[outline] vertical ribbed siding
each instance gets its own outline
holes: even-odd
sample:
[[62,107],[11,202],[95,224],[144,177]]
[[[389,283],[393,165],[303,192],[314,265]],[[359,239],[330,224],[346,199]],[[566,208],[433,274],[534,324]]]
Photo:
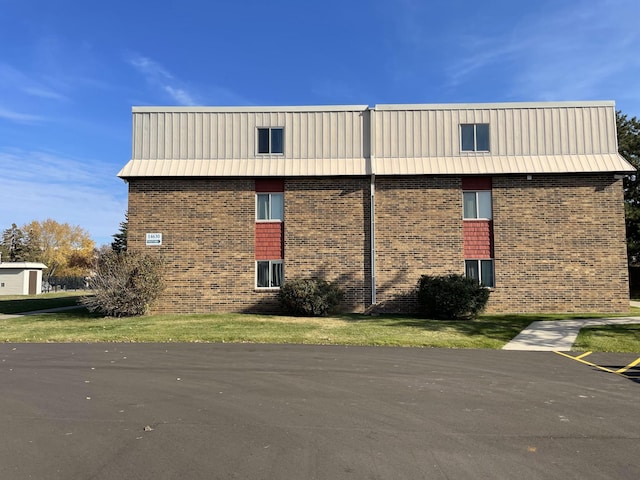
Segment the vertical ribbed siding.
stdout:
[[[243,159],[256,157],[256,127],[284,127],[285,157],[305,159],[338,159],[363,157],[363,111],[259,112],[187,112],[133,112],[133,145],[132,158],[139,159]],[[280,154],[272,158],[282,158]]]
[[381,110],[376,123],[375,147],[379,158],[416,158],[484,155],[482,153],[460,152],[459,124],[472,123],[490,123],[490,149],[492,155],[558,155],[611,153],[616,151],[615,138],[615,115],[612,106],[560,106],[519,108],[501,107],[481,109],[447,108],[430,109],[426,104],[423,109]]

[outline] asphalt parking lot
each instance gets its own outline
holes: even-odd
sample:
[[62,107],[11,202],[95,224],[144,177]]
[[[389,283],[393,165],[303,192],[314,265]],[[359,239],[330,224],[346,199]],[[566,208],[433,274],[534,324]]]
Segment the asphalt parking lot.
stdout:
[[[550,352],[231,344],[0,344],[0,479],[14,479],[422,479],[574,479],[640,479],[640,386],[631,367],[627,379]],[[592,354],[590,361],[614,370],[629,364],[638,356],[622,354]]]

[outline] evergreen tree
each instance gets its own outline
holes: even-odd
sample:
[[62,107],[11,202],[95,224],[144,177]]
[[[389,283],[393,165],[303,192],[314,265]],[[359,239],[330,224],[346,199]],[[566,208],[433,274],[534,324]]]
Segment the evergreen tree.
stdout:
[[3,261],[18,262],[30,261],[31,260],[29,251],[28,238],[23,231],[13,222],[12,226],[4,231],[2,237],[2,243],[0,247],[0,251]]
[[127,241],[128,219],[128,211],[125,215],[125,221],[121,222],[119,228],[119,232],[113,235],[114,240],[111,245],[112,250],[117,253],[121,253],[126,252],[127,248]]
[[[640,174],[637,173],[624,178],[625,216],[628,259],[631,264],[636,264],[640,262]],[[630,118],[618,111],[616,116],[618,143],[619,153],[636,168],[640,169],[640,121],[636,117]]]

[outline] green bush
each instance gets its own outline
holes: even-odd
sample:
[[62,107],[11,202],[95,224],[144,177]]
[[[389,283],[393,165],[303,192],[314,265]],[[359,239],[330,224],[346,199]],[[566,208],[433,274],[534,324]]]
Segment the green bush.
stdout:
[[309,279],[294,279],[286,281],[282,286],[279,292],[279,300],[283,311],[287,314],[301,316],[319,316],[326,315],[334,311],[343,299],[344,293],[336,284],[316,278]]
[[417,293],[420,312],[424,317],[438,319],[474,319],[484,310],[489,297],[489,290],[481,285],[476,280],[455,274],[440,276],[423,275],[418,282]]
[[90,286],[95,295],[84,297],[80,302],[91,311],[97,311],[105,315],[117,317],[139,316],[147,313],[150,305],[160,294],[163,288],[162,268],[164,264],[160,258],[142,253],[126,251],[122,252],[111,251],[101,256],[97,263],[95,276],[91,277]]

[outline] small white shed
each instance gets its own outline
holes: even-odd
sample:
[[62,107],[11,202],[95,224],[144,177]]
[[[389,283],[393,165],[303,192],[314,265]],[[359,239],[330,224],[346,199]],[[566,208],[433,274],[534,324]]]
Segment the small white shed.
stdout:
[[42,293],[42,271],[48,267],[42,263],[28,262],[0,262],[0,295],[34,295]]

